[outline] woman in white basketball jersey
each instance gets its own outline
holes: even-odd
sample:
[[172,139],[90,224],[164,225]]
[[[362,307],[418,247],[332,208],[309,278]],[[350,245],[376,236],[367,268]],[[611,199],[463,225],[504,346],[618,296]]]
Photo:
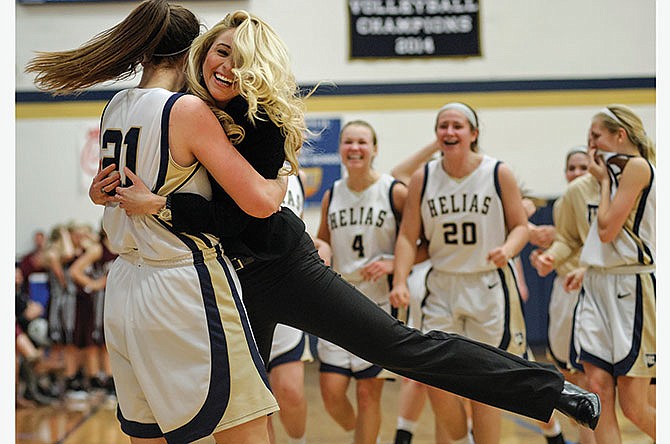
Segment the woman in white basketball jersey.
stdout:
[[[367,121],[355,120],[345,124],[340,133],[339,149],[341,161],[347,172],[346,177],[338,180],[324,193],[321,209],[321,220],[317,237],[332,245],[332,268],[390,315],[391,309],[388,299],[390,288],[389,277],[393,269],[393,250],[400,218],[406,197],[406,186],[389,175],[380,173],[373,169],[372,164],[378,153],[377,136],[372,126]],[[381,423],[381,397],[384,380],[383,369],[328,341],[319,338],[318,347],[321,391],[326,409],[336,422],[345,430],[352,433],[355,444],[376,443]],[[347,390],[352,377],[356,382],[356,410],[347,397]]]
[[[116,204],[105,207],[103,224],[113,250],[119,254],[108,275],[104,313],[105,339],[108,347],[119,404],[117,418],[133,444],[188,443],[213,434],[218,443],[268,443],[267,415],[278,410],[250,330],[233,266],[222,253],[218,237],[203,233],[177,233],[167,222],[154,215],[129,215]],[[200,23],[190,10],[159,0],[147,0],[135,8],[125,20],[74,50],[40,54],[28,64],[28,71],[37,73],[37,85],[60,94],[77,92],[102,82],[126,77],[142,64],[142,75],[138,86],[120,91],[108,102],[101,119],[101,163],[111,172],[118,164],[124,186],[128,179],[141,180],[162,196],[180,189],[208,197],[212,194],[206,171],[216,178],[245,210],[261,218],[276,211],[286,191],[286,181],[265,180],[235,150],[208,105],[196,96],[179,94],[185,83],[184,70],[189,47],[200,31]],[[101,184],[108,191],[116,179]]]
[[656,375],[655,323],[656,319],[655,234],[656,191],[655,146],[646,134],[641,119],[628,107],[621,105],[608,105],[592,118],[589,136],[590,172],[600,184],[600,201],[584,243],[580,260],[587,268],[577,309],[575,339],[579,353],[578,360],[584,367],[590,389],[598,393],[602,401],[602,419],[595,431],[597,443],[617,444],[622,441],[615,410],[615,401],[617,397],[624,415],[646,434],[655,439],[656,411],[646,398],[650,382]]
[[[407,378],[402,378],[398,402],[398,410],[397,423],[394,444],[411,444],[420,417],[427,399],[427,389],[425,385]],[[425,279],[431,267],[430,260],[428,259],[412,267],[407,283],[410,294],[410,302],[407,308],[407,325],[414,328],[420,328],[421,318],[421,303],[426,293]],[[432,159],[441,157],[440,145],[434,140],[398,163],[391,171],[392,176],[403,183],[408,184],[413,173],[424,166],[426,162]],[[448,437],[443,429],[436,422],[435,433],[435,442],[448,442]]]
[[[405,306],[410,298],[406,280],[415,258],[417,241],[422,233],[426,237],[432,266],[426,280],[427,294],[423,302],[423,331],[440,330],[460,334],[522,356],[526,356],[526,335],[520,297],[512,260],[528,241],[527,217],[521,202],[521,193],[510,169],[501,162],[478,151],[479,122],[475,111],[464,103],[454,102],[445,105],[438,111],[435,128],[437,142],[443,154],[442,158],[428,162],[425,167],[412,175],[409,186],[408,199],[395,251],[396,258],[391,303],[395,306]],[[429,396],[436,418],[447,427],[454,443],[472,442],[467,429],[466,415],[460,400],[451,394],[429,388]],[[484,404],[472,402],[473,435],[478,444],[499,442],[501,423],[500,411]]]

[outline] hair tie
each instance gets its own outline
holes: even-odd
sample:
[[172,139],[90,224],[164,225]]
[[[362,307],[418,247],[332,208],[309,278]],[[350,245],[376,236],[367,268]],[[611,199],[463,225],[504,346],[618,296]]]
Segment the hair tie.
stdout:
[[171,53],[161,54],[157,54],[155,53],[151,56],[154,57],[168,57],[177,55],[182,53],[186,51],[190,48],[190,45],[178,51]]

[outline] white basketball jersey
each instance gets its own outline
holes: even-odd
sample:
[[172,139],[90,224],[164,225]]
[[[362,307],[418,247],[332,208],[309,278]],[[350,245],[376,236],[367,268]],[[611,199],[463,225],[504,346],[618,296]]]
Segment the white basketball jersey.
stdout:
[[331,188],[328,210],[328,224],[330,232],[330,242],[333,254],[333,268],[340,273],[350,282],[354,283],[361,280],[360,269],[373,260],[378,260],[381,255],[393,255],[398,226],[398,221],[393,211],[391,189],[395,179],[387,174],[382,174],[377,181],[361,192],[352,191],[346,184],[346,178],[337,180]]
[[[115,163],[125,185],[124,166],[128,166],[153,192],[164,196],[177,191],[196,193],[211,199],[211,189],[206,170],[198,163],[185,167],[176,164],[170,155],[168,132],[170,112],[175,101],[181,95],[162,89],[135,89],[122,90],[114,96],[105,108],[101,121],[101,156],[104,166]],[[195,252],[218,245],[218,238],[209,234],[187,235],[171,231],[171,224],[164,222],[152,215],[141,215],[129,216],[117,205],[104,207],[103,224],[113,250],[117,253],[137,255],[144,259],[158,261],[168,261],[189,258]]]
[[[644,266],[655,265],[656,227],[656,191],[655,169],[650,163],[651,171],[651,177],[649,185],[643,189],[638,199],[618,235],[611,242],[605,243],[601,242],[598,233],[597,213],[593,215],[589,231],[585,240],[580,259],[583,265],[607,268],[634,265],[640,265]],[[623,167],[608,163],[608,170],[611,180],[611,186],[610,197],[613,199],[618,187],[619,180]]]
[[286,193],[282,205],[290,209],[300,218],[302,218],[304,207],[304,201],[305,197],[303,185],[299,175],[290,175],[288,178],[288,184]]
[[428,162],[425,167],[424,186],[421,199],[421,214],[425,236],[429,242],[429,253],[434,269],[446,272],[471,273],[496,269],[495,265],[487,260],[488,253],[493,249],[503,244],[506,238],[506,230],[503,206],[497,176],[499,161],[484,154],[481,164],[469,175],[461,179],[452,178],[445,172],[439,159]]

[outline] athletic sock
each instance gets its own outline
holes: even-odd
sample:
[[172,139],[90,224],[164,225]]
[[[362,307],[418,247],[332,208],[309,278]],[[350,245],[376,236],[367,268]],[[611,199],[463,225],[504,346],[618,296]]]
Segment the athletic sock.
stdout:
[[452,444],[474,444],[474,440],[472,435],[469,431],[464,437],[458,440],[451,440]]
[[294,438],[288,437],[287,443],[290,444],[306,444],[306,437],[304,436],[300,438]]
[[402,417],[398,417],[397,420],[397,429],[401,430],[405,430],[413,434],[415,431],[418,424],[417,421],[413,421],[409,419]]
[[562,431],[560,423],[558,420],[554,419],[552,428],[548,430],[542,430],[544,436],[548,437],[552,437],[557,436],[562,433]]

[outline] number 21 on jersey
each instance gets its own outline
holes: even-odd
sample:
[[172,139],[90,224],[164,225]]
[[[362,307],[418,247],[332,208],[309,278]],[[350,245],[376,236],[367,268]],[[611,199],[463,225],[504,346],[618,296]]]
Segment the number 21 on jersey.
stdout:
[[118,129],[107,129],[102,136],[101,143],[101,147],[102,167],[103,169],[111,164],[116,164],[121,177],[121,186],[125,187],[132,184],[125,176],[123,168],[127,166],[134,174],[136,170],[137,150],[140,131],[140,127],[131,127],[125,135]]

